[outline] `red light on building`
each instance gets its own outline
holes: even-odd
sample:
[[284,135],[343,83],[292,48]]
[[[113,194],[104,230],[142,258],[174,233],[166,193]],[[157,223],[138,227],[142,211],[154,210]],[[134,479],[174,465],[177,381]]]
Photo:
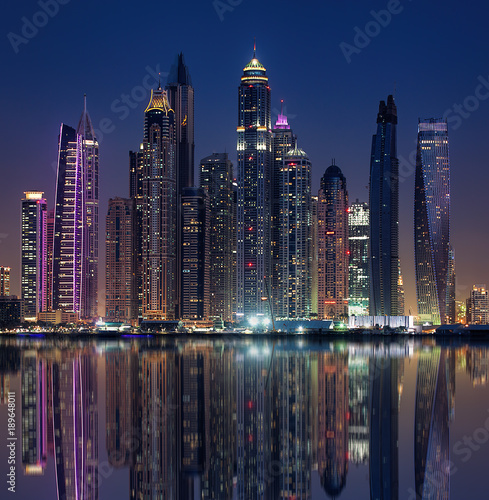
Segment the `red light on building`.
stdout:
[[350,251],[348,249],[346,252],[347,255],[350,255]]
[[252,409],[253,407],[253,403],[252,401],[248,401],[248,409]]
[[249,434],[248,437],[248,442],[253,442],[253,435]]
[[248,263],[248,267],[252,267],[253,264],[252,263]]

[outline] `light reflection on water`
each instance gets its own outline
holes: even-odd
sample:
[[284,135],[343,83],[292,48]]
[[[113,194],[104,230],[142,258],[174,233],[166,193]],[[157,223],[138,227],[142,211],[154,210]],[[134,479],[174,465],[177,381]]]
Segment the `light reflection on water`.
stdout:
[[325,498],[370,499],[463,498],[469,483],[472,498],[485,498],[489,480],[482,465],[489,460],[489,401],[487,383],[489,352],[485,344],[438,345],[433,341],[414,340],[368,343],[309,341],[303,337],[300,342],[219,340],[127,340],[103,342],[4,340],[0,343],[0,434],[3,451],[0,460],[0,474],[7,474],[7,395],[16,395],[16,491],[20,498],[103,499],[107,498],[240,499],[321,499]]

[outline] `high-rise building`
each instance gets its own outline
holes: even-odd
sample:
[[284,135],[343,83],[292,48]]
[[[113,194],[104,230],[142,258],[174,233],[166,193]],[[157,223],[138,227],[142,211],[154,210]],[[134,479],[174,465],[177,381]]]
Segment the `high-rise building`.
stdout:
[[3,296],[9,296],[10,294],[10,267],[2,266],[0,266],[0,297]]
[[449,250],[448,265],[448,273],[446,298],[447,310],[447,321],[446,319],[447,324],[452,324],[456,323],[456,276],[455,253],[451,245]]
[[348,239],[350,255],[349,256],[349,299],[348,314],[356,316],[369,316],[369,310],[370,279],[369,272],[369,208],[367,202],[361,202],[357,199],[350,207],[348,213],[349,235]]
[[272,266],[271,279],[267,280],[271,287],[271,292],[273,303],[273,309],[278,312],[278,302],[281,293],[278,283],[280,260],[279,254],[281,229],[280,228],[281,192],[281,171],[286,154],[291,150],[295,149],[297,140],[290,127],[287,120],[287,116],[283,114],[283,100],[281,100],[281,111],[278,115],[277,120],[272,130],[271,187],[271,242]]
[[359,357],[349,357],[348,370],[349,392],[349,410],[350,414],[349,425],[349,443],[348,445],[350,462],[357,464],[364,464],[368,463],[369,453],[369,408],[370,382],[369,359],[357,356]]
[[98,272],[99,232],[99,147],[87,109],[85,94],[84,107],[77,129],[77,134],[81,137],[82,159],[83,221],[83,245],[80,316],[84,319],[92,319],[98,317]]
[[348,195],[345,177],[338,166],[333,163],[326,171],[321,181],[318,198],[318,319],[346,318],[348,314],[348,263],[349,259],[348,250]]
[[245,66],[238,91],[238,124],[237,128],[238,184],[237,225],[237,315],[247,317],[254,314],[268,312],[268,303],[260,299],[268,296],[269,283],[272,269],[271,262],[271,142],[272,132],[271,128],[270,91],[265,67],[259,62],[254,53],[250,62]]
[[396,148],[397,109],[392,95],[388,95],[387,103],[381,100],[377,117],[377,132],[373,137],[372,144],[370,170],[369,202],[370,214],[370,299],[369,303],[370,315],[379,316],[397,316],[399,312],[398,302],[399,298],[398,282],[399,278],[399,243],[398,239],[399,203],[399,184],[398,173],[399,167]]
[[109,200],[108,212],[106,220],[106,292],[105,319],[109,321],[124,322],[130,322],[138,318],[136,276],[136,258],[134,245],[135,223],[135,200],[117,197]]
[[279,258],[277,272],[277,307],[276,316],[282,318],[305,318],[311,315],[311,266],[312,262],[311,239],[311,163],[307,155],[303,150],[296,148],[287,152],[283,158],[278,180],[280,201],[278,224],[279,229],[278,250]]
[[214,317],[219,317],[226,321],[231,321],[233,317],[234,276],[235,270],[234,255],[236,244],[236,235],[233,218],[235,208],[233,186],[233,167],[227,153],[215,153],[202,159],[200,163],[200,186],[207,191],[209,203],[209,218],[210,224],[208,228],[210,253],[209,276],[209,316]]
[[170,107],[166,91],[159,86],[157,90],[152,90],[150,100],[145,112],[144,139],[142,153],[142,217],[141,221],[142,235],[142,315],[144,319],[175,319],[175,306],[177,295],[177,184],[174,119],[174,112]]
[[318,317],[318,196],[311,196],[311,317]]
[[209,234],[210,221],[209,216],[209,199],[206,189],[192,187],[194,188],[183,188],[181,194],[181,223],[182,231],[181,268],[182,272],[181,291],[181,318],[199,320],[209,318],[209,273],[210,269]]
[[62,310],[80,313],[81,291],[81,280],[83,237],[83,204],[82,181],[82,139],[72,127],[62,124],[59,135],[57,185],[55,207],[55,218],[53,248],[53,271],[52,275],[53,283],[52,289],[53,297],[52,303],[53,310]]
[[53,295],[52,291],[53,281],[53,248],[54,238],[55,216],[55,211],[56,210],[52,209],[47,212],[46,221],[46,256],[47,260],[46,269],[47,279],[46,277],[47,284],[46,288],[47,302],[46,306],[48,311],[53,311],[52,305]]
[[471,292],[470,301],[470,316],[468,307],[467,310],[468,317],[467,322],[474,324],[489,324],[489,298],[488,291],[485,284],[475,284]]
[[77,130],[62,123],[58,141],[58,159],[52,255],[52,310],[73,311],[86,320],[98,317],[98,144],[86,106],[86,98],[84,108]]
[[447,302],[447,287],[450,276],[449,262],[450,246],[450,172],[447,119],[428,119],[419,121],[418,131],[415,185],[415,204],[414,208],[416,280],[418,313],[422,322],[428,321],[435,324],[447,323],[449,308]]
[[[185,63],[183,53],[176,55],[175,61],[170,70],[165,89],[167,93],[169,103],[174,112],[175,158],[177,203],[181,208],[181,201],[180,197],[184,188],[194,188],[194,90],[188,68]],[[183,275],[181,266],[182,262],[182,234],[181,217],[177,217],[176,230],[176,249],[177,253],[176,262],[177,268],[176,272],[175,291],[176,295],[175,312],[175,317],[183,317],[181,300]]]
[[26,320],[36,321],[38,312],[46,310],[47,304],[47,232],[46,219],[47,203],[43,196],[44,192],[30,191],[24,193],[25,197],[22,201],[22,208],[21,223],[22,231],[21,264],[22,277],[21,284],[22,298],[24,302],[24,315]]

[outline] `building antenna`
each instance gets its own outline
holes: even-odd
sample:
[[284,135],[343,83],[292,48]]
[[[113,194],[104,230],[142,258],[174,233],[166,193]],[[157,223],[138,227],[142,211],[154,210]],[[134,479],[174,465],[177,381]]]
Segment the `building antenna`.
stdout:
[[281,99],[281,115],[283,115],[283,105],[284,101],[285,100]]
[[85,92],[84,97],[84,113],[86,113],[87,109],[86,102],[86,98],[87,96]]
[[253,58],[256,58],[256,35],[254,38],[254,51]]

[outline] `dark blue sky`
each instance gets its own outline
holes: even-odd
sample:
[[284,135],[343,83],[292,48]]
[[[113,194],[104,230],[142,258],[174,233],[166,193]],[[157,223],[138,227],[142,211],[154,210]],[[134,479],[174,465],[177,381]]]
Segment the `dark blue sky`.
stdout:
[[[291,126],[313,164],[313,192],[333,156],[347,178],[350,199],[367,200],[371,136],[375,131],[378,102],[394,90],[398,109],[398,151],[402,163],[415,149],[418,118],[448,116],[452,175],[452,241],[456,254],[458,298],[465,298],[473,282],[489,283],[487,202],[489,142],[486,138],[489,120],[488,5],[456,2],[423,2],[419,0],[312,2],[242,0],[161,2],[135,2],[79,0],[49,0],[54,17],[42,16],[41,2],[6,0],[1,20],[2,108],[0,207],[0,265],[12,266],[13,293],[20,293],[20,200],[25,190],[44,190],[51,208],[54,202],[55,170],[58,131],[61,121],[76,127],[82,110],[84,92],[95,128],[102,130],[100,151],[101,227],[103,236],[108,197],[128,195],[128,150],[137,148],[142,138],[143,114],[149,94],[142,85],[155,83],[150,72],[168,72],[178,51],[184,52],[196,92],[196,159],[226,149],[235,163],[237,88],[243,67],[252,56],[253,36],[257,38],[257,57],[267,67],[275,116],[283,97]],[[402,170],[400,227],[401,263],[406,286],[407,304],[415,313],[413,219],[414,169],[405,164]],[[381,15],[382,27],[373,14],[388,9],[393,13]],[[45,25],[29,31],[24,21]],[[356,33],[367,30],[371,35],[355,41]],[[129,106],[122,103],[123,95],[132,95]],[[349,63],[343,53],[350,50]],[[463,116],[456,114],[457,103]]]

